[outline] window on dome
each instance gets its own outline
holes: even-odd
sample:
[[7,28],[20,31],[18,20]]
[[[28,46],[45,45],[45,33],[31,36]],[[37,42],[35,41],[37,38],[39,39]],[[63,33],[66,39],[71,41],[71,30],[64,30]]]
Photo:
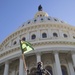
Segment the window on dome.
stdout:
[[57,21],[57,19],[53,19],[56,21]]
[[14,41],[13,45],[14,45],[18,42]]
[[[51,75],[53,75],[52,67],[50,66],[46,66],[45,69],[48,70],[48,71]],[[46,74],[49,75],[48,73]]]
[[47,19],[50,20],[50,18]]
[[30,21],[27,23],[30,24]]
[[54,38],[55,37],[58,37],[57,33],[53,33]]
[[36,39],[36,35],[34,33],[31,37],[31,39]]
[[34,22],[38,21],[36,20],[35,18]]
[[47,34],[46,33],[42,33],[42,38],[47,38]]
[[67,34],[63,34],[63,35],[66,39],[68,37]]
[[42,17],[42,15],[39,16]]
[[41,21],[43,21],[43,18],[41,18]]
[[21,39],[24,41],[27,39],[24,37]]
[[63,21],[60,22],[63,23]]
[[72,37],[75,39],[75,36]]
[[39,15],[36,16],[39,17]]
[[23,23],[22,28],[24,25]]
[[62,75],[68,75],[67,68],[66,67],[62,65],[61,67],[62,71]]

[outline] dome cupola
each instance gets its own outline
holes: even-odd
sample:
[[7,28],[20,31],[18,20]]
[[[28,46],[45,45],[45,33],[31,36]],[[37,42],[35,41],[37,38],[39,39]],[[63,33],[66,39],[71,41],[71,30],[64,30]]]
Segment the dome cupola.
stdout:
[[34,17],[36,18],[39,17],[45,17],[43,16],[48,17],[48,14],[47,13],[43,11],[43,9],[41,5],[38,6],[38,11],[35,15]]

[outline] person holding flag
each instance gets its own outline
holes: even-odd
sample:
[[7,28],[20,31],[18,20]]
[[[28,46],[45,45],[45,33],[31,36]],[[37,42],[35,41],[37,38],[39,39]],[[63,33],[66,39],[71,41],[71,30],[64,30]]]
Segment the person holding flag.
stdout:
[[43,68],[43,63],[42,62],[38,62],[37,65],[36,75],[51,75],[49,71],[48,70]]

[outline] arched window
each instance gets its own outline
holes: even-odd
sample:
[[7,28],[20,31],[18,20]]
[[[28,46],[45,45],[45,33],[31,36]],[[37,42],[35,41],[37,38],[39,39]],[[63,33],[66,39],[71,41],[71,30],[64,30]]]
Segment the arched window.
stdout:
[[14,41],[13,45],[14,45],[18,42]]
[[63,35],[66,39],[68,37],[67,34],[63,34]]
[[41,19],[42,23],[44,20],[42,17]]
[[72,37],[75,39],[75,36]]
[[54,38],[55,37],[58,37],[57,33],[53,33]]
[[42,14],[40,14],[40,17],[42,17]]
[[43,21],[43,18],[41,18],[41,21]]
[[31,37],[31,39],[36,39],[36,35],[34,33]]
[[24,37],[21,39],[24,41],[27,39]]
[[50,18],[47,19],[50,20]]
[[33,75],[37,75],[35,74],[36,72],[36,68],[32,68],[30,71],[30,74]]
[[[51,75],[53,75],[52,68],[51,66],[46,66],[45,69],[49,71],[47,72],[50,72]],[[48,73],[47,75],[49,75]]]
[[30,21],[27,23],[30,24]]
[[42,38],[47,38],[47,34],[46,33],[42,33]]
[[62,65],[61,67],[62,71],[62,75],[68,75],[67,68],[66,67]]
[[58,20],[54,18],[55,22],[56,21]]
[[34,22],[38,21],[36,20],[35,18]]

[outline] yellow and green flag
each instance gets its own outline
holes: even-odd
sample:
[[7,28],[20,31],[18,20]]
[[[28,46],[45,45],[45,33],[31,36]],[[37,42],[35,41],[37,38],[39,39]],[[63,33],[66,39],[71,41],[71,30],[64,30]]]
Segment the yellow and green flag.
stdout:
[[32,44],[26,41],[20,40],[20,44],[22,52],[22,55],[24,52],[24,54],[32,50],[34,50],[34,47],[33,49]]

